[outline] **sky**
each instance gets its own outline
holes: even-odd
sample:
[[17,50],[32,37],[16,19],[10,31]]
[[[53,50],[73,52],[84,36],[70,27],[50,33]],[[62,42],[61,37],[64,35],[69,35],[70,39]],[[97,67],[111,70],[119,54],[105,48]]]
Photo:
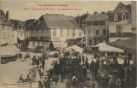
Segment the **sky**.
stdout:
[[[30,19],[38,19],[41,15],[48,14],[62,14],[71,16],[75,16],[83,14],[89,12],[87,13],[93,14],[95,11],[100,12],[113,11],[119,2],[119,1],[80,1],[76,0],[70,1],[52,0],[49,1],[45,0],[1,0],[0,5],[2,10],[4,10],[4,12],[9,11],[10,13],[10,19],[15,19],[24,21]],[[125,4],[129,4],[132,2],[128,1],[121,1],[121,2]]]

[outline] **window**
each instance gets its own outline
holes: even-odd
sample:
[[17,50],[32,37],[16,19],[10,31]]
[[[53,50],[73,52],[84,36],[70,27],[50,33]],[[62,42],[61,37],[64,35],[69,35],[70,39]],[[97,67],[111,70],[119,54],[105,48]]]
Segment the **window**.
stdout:
[[114,21],[118,21],[118,14],[114,14]]
[[40,42],[37,42],[37,46],[40,46]]
[[73,38],[76,34],[76,29],[73,29]]
[[126,20],[126,14],[123,14],[123,20]]
[[106,35],[106,31],[107,30],[103,29],[103,35]]
[[87,24],[88,26],[92,25],[92,21],[88,21]]
[[80,36],[82,36],[82,32],[80,30],[79,35]]
[[92,45],[92,40],[90,39],[89,41],[89,45]]
[[70,36],[70,31],[71,30],[67,29],[67,36]]
[[56,36],[56,29],[53,29],[53,36]]
[[118,21],[122,21],[122,13],[118,13]]
[[96,30],[96,35],[99,35],[99,30]]
[[88,35],[90,35],[90,29],[88,29]]
[[60,29],[60,34],[62,38],[63,35],[63,29]]
[[118,36],[120,36],[122,32],[122,25],[116,25],[116,32]]
[[105,21],[101,20],[100,23],[100,25],[105,25]]
[[32,42],[32,46],[35,47],[35,42]]
[[95,26],[99,25],[99,22],[97,21],[93,21],[93,26]]

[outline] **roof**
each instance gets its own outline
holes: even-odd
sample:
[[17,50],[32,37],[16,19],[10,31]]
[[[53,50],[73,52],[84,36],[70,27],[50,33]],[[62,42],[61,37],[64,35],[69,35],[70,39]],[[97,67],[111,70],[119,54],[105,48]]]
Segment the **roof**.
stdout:
[[108,11],[106,14],[109,18],[110,21],[113,21],[114,17],[113,12],[112,11]]
[[35,25],[34,24],[36,20],[34,19],[28,19],[30,20],[26,20],[24,24],[25,25],[25,29],[28,30],[29,30],[33,29]]
[[136,38],[128,38],[130,39],[120,40],[113,42],[110,43],[111,45],[123,48],[123,49],[136,50]]
[[80,28],[78,25],[78,24],[75,19],[75,18],[71,16],[67,16],[59,14],[45,14],[47,15],[42,15],[42,17],[44,20],[44,21],[48,27],[49,28]]
[[17,29],[24,28],[25,22],[23,21],[18,20],[10,19],[10,22],[14,28],[15,29]]
[[131,5],[127,4],[129,5],[122,4],[124,3],[119,3],[116,8],[115,8],[113,12],[116,13],[120,13],[127,12],[125,13],[131,12]]
[[90,14],[88,15],[86,19],[88,20],[86,21],[91,21],[104,20],[108,20],[108,18],[107,14],[103,13],[103,14],[96,13],[98,14],[92,14],[94,15]]

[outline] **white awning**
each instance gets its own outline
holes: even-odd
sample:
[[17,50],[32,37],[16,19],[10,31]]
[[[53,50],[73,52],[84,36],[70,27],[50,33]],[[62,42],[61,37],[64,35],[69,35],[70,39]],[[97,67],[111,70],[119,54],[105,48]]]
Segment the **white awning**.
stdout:
[[124,50],[122,50],[122,49],[111,46],[104,43],[100,43],[92,47],[99,47],[99,51],[114,52],[124,52]]
[[19,53],[21,51],[14,45],[10,45],[12,46],[6,46],[0,47],[0,55],[1,57],[8,56],[13,56]]
[[80,47],[76,45],[72,46],[71,46],[66,49],[72,49],[77,52],[82,53],[83,53],[83,48]]
[[17,37],[21,40],[25,40],[25,37],[21,36],[23,37],[19,36],[21,37]]

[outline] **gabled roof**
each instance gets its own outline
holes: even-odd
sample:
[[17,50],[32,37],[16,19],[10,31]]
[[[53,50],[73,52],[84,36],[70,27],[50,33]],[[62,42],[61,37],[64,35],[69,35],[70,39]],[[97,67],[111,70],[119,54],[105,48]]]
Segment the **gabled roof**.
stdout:
[[25,24],[25,22],[23,21],[11,19],[10,20],[11,25],[15,28],[13,29],[17,29],[24,28]]
[[42,15],[42,17],[44,20],[44,21],[48,28],[71,28],[69,29],[76,28],[80,28],[78,25],[78,24],[75,19],[75,18],[71,16],[67,16],[59,14],[45,14],[47,15]]
[[115,8],[113,12],[116,13],[121,13],[126,12],[127,13],[131,12],[131,5],[126,5],[122,3],[119,3],[116,8]]
[[35,26],[35,21],[37,20],[33,19],[28,19],[30,20],[26,20],[24,24],[25,25],[25,29],[28,30],[30,30],[34,28]]

